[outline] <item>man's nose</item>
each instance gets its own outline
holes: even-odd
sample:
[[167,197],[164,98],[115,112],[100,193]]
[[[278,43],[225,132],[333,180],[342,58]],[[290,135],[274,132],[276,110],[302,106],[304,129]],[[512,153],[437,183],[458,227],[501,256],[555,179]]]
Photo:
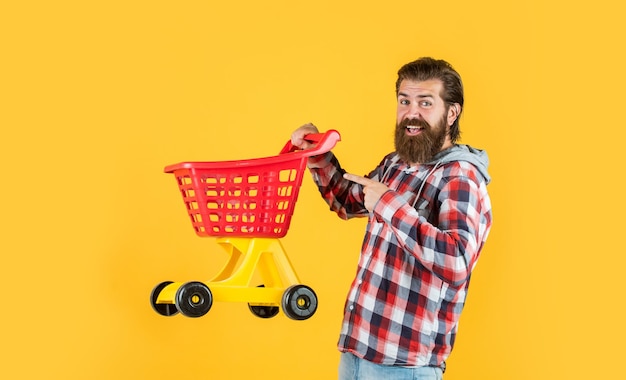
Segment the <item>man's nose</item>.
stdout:
[[409,109],[408,117],[417,119],[421,119],[421,115],[420,111],[419,106],[418,104],[414,102],[415,103],[411,103]]

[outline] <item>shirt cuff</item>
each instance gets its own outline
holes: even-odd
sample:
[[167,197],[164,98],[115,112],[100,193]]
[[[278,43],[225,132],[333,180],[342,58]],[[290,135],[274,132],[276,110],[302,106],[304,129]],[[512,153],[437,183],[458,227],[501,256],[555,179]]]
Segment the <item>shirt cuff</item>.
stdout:
[[387,190],[379,199],[375,205],[373,211],[374,216],[377,220],[382,222],[391,223],[393,217],[396,211],[396,207],[392,206],[396,197],[396,193],[391,190]]

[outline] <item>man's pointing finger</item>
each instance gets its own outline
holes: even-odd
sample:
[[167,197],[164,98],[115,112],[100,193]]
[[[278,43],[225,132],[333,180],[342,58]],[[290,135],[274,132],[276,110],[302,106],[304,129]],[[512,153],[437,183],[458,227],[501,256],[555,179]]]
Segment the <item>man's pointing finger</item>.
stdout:
[[365,177],[360,176],[348,173],[345,173],[343,177],[348,180],[362,185],[365,186],[370,185],[373,181],[372,180]]

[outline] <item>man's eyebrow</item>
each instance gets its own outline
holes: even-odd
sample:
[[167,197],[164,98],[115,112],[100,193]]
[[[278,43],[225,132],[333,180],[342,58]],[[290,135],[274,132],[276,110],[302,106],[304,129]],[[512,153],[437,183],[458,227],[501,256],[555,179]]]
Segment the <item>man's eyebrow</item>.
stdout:
[[[434,95],[430,94],[420,94],[416,96],[419,98],[434,98]],[[401,92],[399,92],[398,95],[398,97],[409,97],[408,94]]]

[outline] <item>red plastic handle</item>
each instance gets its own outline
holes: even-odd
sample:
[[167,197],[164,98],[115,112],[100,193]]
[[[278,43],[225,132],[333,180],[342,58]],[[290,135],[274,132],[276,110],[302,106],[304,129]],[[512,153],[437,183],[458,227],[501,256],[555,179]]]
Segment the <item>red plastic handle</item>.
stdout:
[[323,133],[314,133],[305,135],[304,139],[309,142],[316,145],[310,149],[302,150],[295,146],[289,140],[280,152],[282,154],[294,152],[298,152],[302,155],[307,157],[309,156],[313,156],[325,153],[331,150],[341,138],[339,132],[331,129]]
[[341,138],[339,132],[335,130],[329,130],[324,133],[309,134],[305,136],[306,140],[317,144],[309,149],[301,150],[294,146],[289,140],[281,151],[279,155],[275,156],[245,160],[208,162],[183,162],[176,164],[167,166],[163,169],[167,173],[172,173],[181,169],[208,169],[212,170],[248,166],[253,164],[262,165],[267,165],[286,162],[284,161],[296,160],[325,153],[331,150]]

